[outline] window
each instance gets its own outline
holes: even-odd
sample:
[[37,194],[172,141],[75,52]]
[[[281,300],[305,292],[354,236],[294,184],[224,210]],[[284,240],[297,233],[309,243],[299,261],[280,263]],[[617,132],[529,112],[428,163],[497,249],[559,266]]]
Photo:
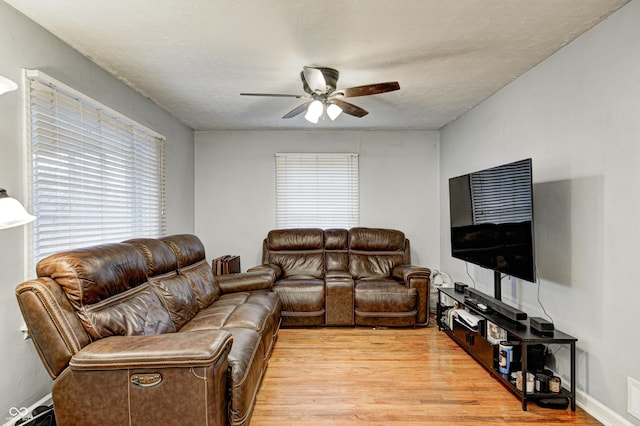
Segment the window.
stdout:
[[31,271],[37,261],[55,252],[102,243],[120,241],[135,237],[157,237],[163,235],[165,226],[164,207],[164,138],[39,71],[30,70],[26,72],[27,164],[30,192],[28,196],[32,211],[37,217],[31,235],[32,247],[29,267]]
[[359,225],[359,192],[358,153],[279,153],[275,155],[276,169],[276,227],[280,229],[301,227],[334,228],[349,228]]

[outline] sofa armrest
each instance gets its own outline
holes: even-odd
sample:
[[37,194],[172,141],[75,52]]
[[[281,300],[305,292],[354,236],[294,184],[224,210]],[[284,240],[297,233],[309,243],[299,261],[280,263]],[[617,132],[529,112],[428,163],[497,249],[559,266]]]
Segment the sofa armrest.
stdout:
[[86,346],[72,357],[69,364],[72,370],[76,371],[117,370],[137,368],[164,368],[215,365],[225,358],[230,350],[233,341],[231,333],[223,330],[202,330],[193,332],[171,333],[147,336],[112,336],[98,340]]
[[220,288],[223,294],[244,291],[251,291],[263,289],[269,289],[272,287],[274,280],[274,273],[270,270],[255,270],[253,271],[244,273],[230,274],[216,276],[216,281]]
[[430,268],[423,267],[412,265],[404,264],[406,265],[400,265],[393,269],[392,274],[393,278],[400,281],[404,282],[408,284],[412,279],[417,278],[424,278],[429,279],[431,274]]
[[206,424],[212,426],[228,426],[228,374],[229,362],[228,357],[232,344],[232,334],[223,330],[202,330],[145,336],[111,336],[90,343],[72,357],[70,365],[53,383],[52,395],[57,423],[66,425],[191,424]]
[[246,272],[269,272],[273,275],[273,279],[275,283],[278,279],[282,276],[283,272],[281,268],[277,265],[273,264],[263,264],[251,268]]
[[418,310],[417,321],[420,324],[427,324],[429,319],[430,278],[431,272],[429,268],[406,264],[397,266],[392,272],[392,277],[395,279],[404,283],[410,288],[416,288],[418,295],[418,299],[417,312]]

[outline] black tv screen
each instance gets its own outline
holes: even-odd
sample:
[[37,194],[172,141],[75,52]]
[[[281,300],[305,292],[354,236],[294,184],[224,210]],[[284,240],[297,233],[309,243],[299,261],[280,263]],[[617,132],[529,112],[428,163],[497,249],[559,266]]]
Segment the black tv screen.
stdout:
[[518,161],[452,178],[449,181],[451,232],[451,248],[453,257],[508,275],[528,281],[535,282],[533,199],[532,194],[532,159]]

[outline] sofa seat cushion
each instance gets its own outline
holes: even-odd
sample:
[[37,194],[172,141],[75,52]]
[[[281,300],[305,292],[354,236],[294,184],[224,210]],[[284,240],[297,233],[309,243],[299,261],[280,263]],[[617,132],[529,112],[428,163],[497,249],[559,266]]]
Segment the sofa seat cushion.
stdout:
[[307,277],[291,277],[279,281],[274,285],[273,290],[280,298],[282,305],[283,312],[323,312],[325,304],[325,287],[324,280]]
[[219,300],[212,305],[202,310],[190,321],[183,326],[179,331],[192,331],[208,329],[219,329],[228,330],[240,328],[246,328],[257,332],[261,338],[264,352],[269,357],[278,332],[279,322],[275,322],[274,317],[271,312],[259,304],[245,303],[235,300],[239,303],[234,303],[230,300],[223,301]]
[[270,313],[271,321],[269,326],[272,326],[272,330],[265,329],[262,335],[264,349],[265,361],[269,359],[273,350],[278,333],[281,321],[281,315],[282,305],[280,299],[277,294],[267,290],[255,290],[255,291],[224,294],[215,303],[221,306],[236,306],[241,304],[256,305],[266,309]]
[[415,288],[410,288],[391,279],[380,279],[372,278],[359,280],[355,281],[355,310],[361,312],[415,312],[417,300],[417,292]]
[[282,307],[281,301],[277,294],[267,290],[257,290],[253,291],[224,294],[215,302],[222,305],[229,304],[237,305],[243,303],[256,304],[265,308],[270,312],[275,324],[279,324]]
[[249,303],[243,303],[238,305],[228,304],[227,305],[216,302],[207,308],[202,310],[190,321],[181,328],[180,331],[186,331],[207,330],[211,329],[220,330],[246,329],[255,331],[261,339],[261,344],[263,348],[262,354],[269,359],[278,331],[279,323],[275,323],[273,317],[269,311],[262,306]]
[[182,331],[190,331],[206,329],[247,328],[262,334],[267,328],[270,334],[273,327],[273,321],[269,311],[259,305],[242,303],[237,305],[231,304],[221,304],[217,302],[202,310],[179,330]]

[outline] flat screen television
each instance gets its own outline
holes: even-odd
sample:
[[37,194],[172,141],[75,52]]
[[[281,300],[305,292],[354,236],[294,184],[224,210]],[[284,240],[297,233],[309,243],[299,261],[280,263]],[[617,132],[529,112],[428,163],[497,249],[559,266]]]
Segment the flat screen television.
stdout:
[[532,282],[536,281],[532,184],[532,159],[526,159],[451,178],[449,182],[450,215],[451,223],[451,252],[453,257],[469,262],[494,271],[494,298],[501,300],[500,280],[504,274]]

